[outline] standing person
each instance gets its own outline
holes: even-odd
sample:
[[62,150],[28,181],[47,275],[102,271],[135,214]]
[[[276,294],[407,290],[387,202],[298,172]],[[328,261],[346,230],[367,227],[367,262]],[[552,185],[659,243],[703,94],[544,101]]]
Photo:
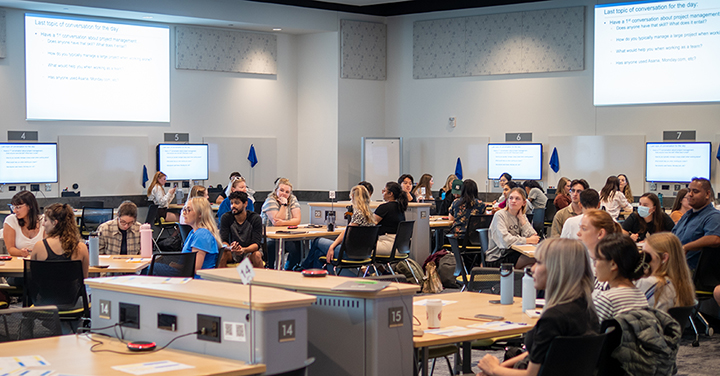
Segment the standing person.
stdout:
[[55,203],[48,206],[45,210],[42,225],[47,238],[42,241],[35,244],[31,258],[33,260],[81,260],[84,278],[88,278],[89,260],[89,256],[87,247],[81,239],[72,207],[66,204]]
[[191,226],[192,230],[187,236],[182,251],[183,253],[196,252],[196,270],[215,268],[218,260],[219,246],[222,243],[210,205],[207,199],[200,197],[195,197],[189,200],[189,204],[184,207],[182,211],[185,218],[185,223]]
[[459,195],[462,184],[462,180],[457,179],[457,177],[453,174],[449,175],[444,186],[440,189],[439,194],[439,199],[437,205],[437,215],[445,216],[449,214],[449,210],[452,203]]
[[684,189],[679,190],[675,199],[670,216],[673,221],[677,223],[680,219],[687,211],[691,209],[687,196],[688,190],[687,188],[682,188]]
[[693,209],[686,212],[677,223],[672,231],[680,240],[683,246],[690,269],[693,270],[697,268],[700,252],[704,247],[716,247],[720,246],[720,211],[714,208],[712,204],[713,198],[712,187],[709,181],[703,178],[694,178],[688,188],[687,196],[689,205]]
[[100,225],[97,230],[99,234],[99,254],[106,255],[140,255],[140,223],[137,222],[137,206],[133,203],[129,201],[124,201],[118,208],[117,218],[108,221]]
[[220,236],[223,246],[230,249],[233,255],[234,261],[239,262],[245,257],[249,257],[254,267],[259,268],[263,267],[261,243],[262,241],[262,220],[259,214],[247,209],[249,199],[246,193],[241,191],[233,191],[228,198],[231,204],[231,211],[223,215],[220,220]]
[[648,235],[660,232],[672,231],[675,224],[670,217],[663,211],[658,197],[653,193],[644,193],[639,200],[638,211],[633,213],[626,218],[622,225],[624,232],[628,234],[635,241],[643,241]]
[[546,208],[546,204],[548,199],[544,191],[538,182],[533,180],[525,180],[522,185],[525,190],[527,195],[527,199],[531,205],[532,209],[529,212],[530,215],[536,209],[542,209]]
[[632,192],[627,176],[624,174],[618,174],[619,186],[619,188],[620,192],[624,194],[626,198],[629,203],[633,203],[634,202],[634,198]]
[[376,208],[374,213],[375,221],[380,227],[376,253],[382,255],[390,255],[397,231],[398,226],[400,222],[405,221],[405,211],[408,205],[407,194],[399,184],[394,182],[388,182],[382,192],[385,202]]
[[[264,223],[270,226],[287,226],[298,225],[301,220],[301,210],[300,205],[297,199],[292,193],[293,186],[287,178],[279,178],[276,182],[275,188],[268,196],[262,206],[262,212],[261,216]],[[300,242],[294,241],[284,242],[285,248],[289,254],[284,268],[287,270],[293,269],[301,261],[300,248]],[[277,241],[273,239],[267,239],[267,265],[272,268],[275,262]]]
[[597,191],[591,188],[583,191],[580,195],[581,214],[567,219],[564,224],[562,229],[561,238],[578,239],[578,233],[580,229],[581,222],[585,212],[595,209],[599,209],[600,205],[599,195]]
[[453,224],[450,231],[456,236],[464,236],[470,216],[477,215],[481,215],[485,213],[485,205],[478,198],[478,188],[476,183],[473,179],[468,179],[463,182],[460,194],[460,198],[454,201],[450,209],[449,216]]
[[571,204],[561,210],[557,211],[553,219],[550,237],[560,237],[562,233],[562,229],[566,220],[569,218],[576,216],[582,213],[582,208],[580,204],[580,195],[584,190],[589,188],[588,182],[583,179],[574,179],[570,185],[570,190]]
[[668,232],[650,234],[646,239],[644,251],[651,255],[650,268],[652,272],[650,276],[637,280],[635,284],[646,296],[649,306],[666,312],[672,307],[687,307],[695,304],[695,290],[680,241],[676,236]]
[[151,201],[158,206],[158,216],[163,218],[167,221],[172,222],[176,222],[178,218],[177,214],[168,211],[168,206],[175,196],[176,188],[171,188],[166,194],[164,187],[167,177],[163,172],[159,171],[154,175],[150,184],[148,187],[147,192],[148,200]]
[[629,214],[634,210],[623,193],[619,192],[619,179],[615,176],[608,176],[605,186],[601,189],[600,194],[601,206],[611,215],[613,219],[617,220],[621,212]]
[[566,207],[571,204],[570,191],[570,181],[567,177],[562,177],[559,181],[556,191],[556,195],[553,202],[554,205],[558,211]]
[[478,375],[537,375],[545,360],[553,339],[559,336],[580,336],[597,334],[600,328],[598,317],[591,297],[593,277],[590,267],[590,261],[584,248],[579,242],[567,239],[548,239],[539,246],[536,252],[536,262],[532,268],[535,290],[545,290],[546,302],[541,315],[533,329],[526,334],[525,344],[528,351],[501,363],[496,357],[489,354],[482,358],[477,366],[482,370]]
[[[237,191],[247,193],[248,188],[245,179],[241,177],[237,177],[232,183],[230,187],[230,193]],[[217,216],[219,222],[223,215],[231,210],[231,204],[229,196],[223,200],[218,209]],[[246,209],[249,211],[254,211],[254,203],[252,199],[251,200],[248,195]]]
[[417,197],[412,193],[414,184],[414,178],[409,174],[402,174],[398,179],[398,184],[400,184],[404,192],[406,192],[408,202],[415,202]]
[[[426,201],[433,200],[433,197],[431,189],[434,184],[433,176],[429,174],[423,174],[420,179],[419,183],[417,185],[412,191],[411,193],[415,196],[418,201],[423,200],[421,201]],[[425,189],[425,194],[422,193],[424,187]]]
[[44,238],[44,229],[41,225],[41,218],[38,204],[34,195],[28,191],[21,191],[13,196],[11,203],[13,213],[5,218],[3,228],[3,236],[8,253],[13,256],[20,257],[28,257],[33,249],[35,244]]
[[508,194],[506,208],[495,213],[490,226],[489,249],[486,253],[486,266],[491,267],[500,266],[501,263],[513,263],[516,269],[521,269],[525,266],[529,265],[535,261],[509,248],[514,244],[538,244],[539,238],[532,226],[529,222],[525,214],[526,201],[525,192],[522,188],[513,188]]

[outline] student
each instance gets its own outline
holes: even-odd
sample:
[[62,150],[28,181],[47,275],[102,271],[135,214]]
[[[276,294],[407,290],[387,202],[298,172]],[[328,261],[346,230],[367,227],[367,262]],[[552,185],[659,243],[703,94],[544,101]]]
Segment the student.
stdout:
[[231,192],[231,188],[233,183],[236,179],[241,177],[240,173],[236,171],[235,171],[231,173],[229,177],[229,181],[224,191],[220,193],[216,199],[215,203],[219,205],[220,204],[228,197]]
[[629,203],[633,203],[634,199],[627,176],[624,174],[618,174],[619,186],[619,191],[623,193]]
[[229,248],[232,252],[234,261],[239,262],[245,257],[249,257],[254,267],[259,268],[263,267],[261,243],[262,241],[262,220],[259,214],[252,211],[247,210],[249,200],[247,194],[241,191],[233,191],[228,198],[231,204],[231,211],[223,215],[220,220],[220,237],[225,248]]
[[585,190],[580,194],[580,200],[581,214],[567,219],[564,224],[562,229],[561,238],[578,239],[578,232],[580,229],[581,222],[585,212],[594,209],[599,209],[600,201],[598,192],[592,188]]
[[372,184],[370,182],[366,181],[362,181],[357,184],[365,187],[369,194],[371,197],[374,192],[374,188]]
[[680,241],[676,236],[668,232],[663,232],[650,235],[646,238],[644,251],[651,256],[650,267],[652,275],[635,281],[636,287],[645,294],[649,306],[667,312],[669,308],[691,306],[695,304],[695,290]]
[[633,213],[626,218],[622,225],[624,232],[629,235],[635,241],[643,241],[647,235],[667,231],[671,231],[675,225],[670,216],[663,211],[658,198],[654,193],[644,193],[639,200],[638,211]]
[[190,198],[197,197],[203,197],[207,199],[209,199],[209,193],[206,187],[205,187],[201,185],[194,185],[191,189],[187,199],[189,200]]
[[595,248],[601,239],[611,234],[622,233],[622,229],[620,225],[612,219],[608,213],[604,211],[595,209],[591,209],[584,212],[577,235],[578,239],[585,245],[592,258]]
[[417,197],[412,193],[414,182],[412,175],[408,174],[402,174],[398,179],[398,184],[400,184],[404,192],[406,192],[408,202],[415,202]]
[[494,202],[493,201],[493,205],[497,205],[502,204],[505,200],[507,196],[506,196],[504,188],[506,184],[512,181],[512,177],[509,173],[505,172],[504,171],[499,178],[499,184],[500,188],[503,188],[503,192],[499,198]]
[[485,205],[478,198],[478,188],[476,183],[473,179],[468,179],[463,182],[460,194],[460,198],[454,201],[449,212],[449,217],[453,224],[450,230],[455,236],[464,236],[470,216],[477,215],[481,215],[485,213]]
[[533,180],[525,180],[522,185],[526,192],[528,198],[527,199],[531,205],[529,205],[533,208],[529,212],[530,215],[536,209],[542,209],[546,208],[546,204],[548,199],[544,191],[538,182]]
[[684,188],[679,190],[675,199],[670,216],[674,223],[677,223],[680,219],[687,211],[691,209],[688,199],[687,195],[688,189]]
[[505,197],[509,194],[510,190],[514,189],[515,188],[521,188],[516,182],[512,181],[508,181],[503,187],[503,191],[502,195],[503,199],[502,202],[500,202],[493,206],[493,213],[499,211],[497,210],[505,209],[507,204]]
[[[300,205],[297,199],[292,193],[292,185],[287,178],[278,178],[275,188],[268,196],[262,206],[262,213],[261,215],[263,222],[269,226],[287,226],[298,225],[301,220],[301,210]],[[300,247],[299,242],[295,241],[284,242],[285,248],[289,253],[286,264],[283,266],[287,270],[291,269],[301,262]],[[271,268],[275,265],[276,250],[275,250],[277,241],[273,239],[267,239],[267,265]]]
[[[433,200],[433,197],[431,189],[434,183],[432,175],[428,174],[423,174],[417,186],[413,189],[411,193],[415,196],[418,201],[422,200],[425,201]],[[425,193],[423,196],[422,191],[425,187]]]
[[570,185],[570,190],[571,204],[561,210],[557,211],[553,219],[550,237],[560,237],[561,235],[564,224],[567,219],[578,215],[582,213],[582,209],[579,201],[581,192],[590,187],[584,179],[574,179]]
[[[437,209],[437,214],[443,216],[447,216],[449,213],[449,209],[453,202],[456,197],[454,195],[452,191],[456,181],[459,181],[458,187],[461,187],[462,181],[458,179],[453,173],[447,177],[445,185],[439,190],[439,197],[438,201],[436,205]],[[459,188],[456,193],[459,195]]]
[[711,184],[707,179],[701,178],[694,178],[689,186],[687,196],[689,205],[693,209],[686,212],[677,223],[672,231],[680,240],[683,246],[690,269],[692,270],[696,269],[700,254],[701,249],[707,247],[716,247],[720,246],[720,212],[712,206],[713,197]]
[[176,188],[171,188],[166,194],[164,187],[166,180],[166,176],[163,172],[159,171],[154,175],[150,184],[147,190],[147,196],[149,201],[151,201],[158,206],[158,216],[163,218],[167,221],[172,222],[176,222],[178,218],[177,214],[168,211],[168,206],[175,196]]
[[555,207],[558,211],[570,205],[571,201],[569,192],[571,187],[569,178],[563,177],[559,181],[556,191],[556,195],[554,199],[553,203]]
[[526,216],[525,213],[526,202],[525,191],[521,188],[513,188],[509,193],[507,199],[507,207],[494,214],[490,227],[489,245],[489,249],[486,253],[486,266],[490,267],[494,267],[498,266],[502,263],[513,263],[517,269],[521,269],[525,266],[530,264],[535,261],[510,249],[511,245],[516,244],[520,245],[525,244],[538,244],[539,238]]
[[72,207],[66,204],[55,203],[48,206],[45,210],[42,225],[47,238],[34,244],[31,260],[80,260],[82,263],[83,274],[84,278],[88,278],[89,260],[89,256],[87,247],[81,239]]
[[[240,177],[233,181],[230,187],[230,193],[238,191],[243,192],[247,194],[247,185],[245,179]],[[229,197],[223,200],[218,209],[217,213],[218,223],[220,223],[220,220],[224,214],[231,211],[231,203]],[[248,197],[246,209],[249,211],[254,211],[254,204],[253,200]]]
[[541,315],[533,329],[526,334],[525,344],[528,351],[501,363],[496,357],[489,354],[482,358],[478,365],[482,372],[477,375],[537,375],[545,359],[553,339],[559,336],[580,336],[597,334],[600,328],[598,318],[591,297],[593,277],[590,266],[590,261],[584,248],[579,242],[566,239],[548,239],[539,246],[536,252],[536,262],[532,268],[535,290],[545,290],[545,305]]
[[196,252],[196,270],[216,268],[219,249],[218,245],[222,243],[210,205],[207,199],[200,197],[193,197],[189,202],[182,210],[182,214],[185,218],[185,223],[191,226],[192,230],[187,236],[182,251],[183,253]]
[[643,276],[649,267],[651,256],[643,251],[638,251],[635,243],[629,236],[619,233],[608,235],[599,241],[593,252],[593,258],[597,280],[608,283],[609,289],[605,291],[595,291],[593,295],[596,310],[600,322],[610,319],[621,313],[636,309],[647,307],[648,303],[644,293],[632,283]]
[[390,255],[399,223],[405,220],[405,211],[408,205],[407,194],[399,184],[394,182],[388,182],[382,192],[385,202],[376,208],[374,213],[375,221],[380,227],[376,253],[382,255]]
[[630,213],[634,210],[623,193],[619,192],[619,179],[615,176],[608,176],[605,186],[601,189],[600,194],[601,206],[613,217],[616,221],[621,213]]
[[124,201],[118,208],[117,218],[108,221],[100,225],[97,230],[99,234],[99,254],[106,255],[140,255],[140,223],[137,222],[137,206],[133,203],[129,201]]
[[44,238],[44,229],[41,225],[41,218],[38,204],[34,195],[28,191],[21,191],[13,196],[11,202],[13,214],[7,216],[4,221],[3,230],[3,235],[6,247],[10,255],[18,257],[28,257],[30,254],[35,244]]

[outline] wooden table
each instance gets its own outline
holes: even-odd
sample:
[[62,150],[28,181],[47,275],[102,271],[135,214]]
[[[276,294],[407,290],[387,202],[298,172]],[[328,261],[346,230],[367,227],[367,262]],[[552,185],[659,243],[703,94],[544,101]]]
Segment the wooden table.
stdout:
[[530,244],[526,244],[524,245],[511,245],[511,249],[512,249],[530,258],[534,258],[535,256],[535,251],[537,247],[537,245]]
[[[90,351],[90,347],[94,344],[87,335],[67,335],[58,337],[9,342],[0,344],[0,352],[5,356],[24,356],[39,355],[49,362],[50,366],[34,367],[30,369],[43,370],[53,370],[59,373],[79,375],[89,375],[126,376],[130,374],[111,368],[116,366],[159,361],[171,361],[194,367],[187,369],[174,371],[170,374],[175,376],[212,375],[258,375],[266,372],[266,366],[262,364],[249,365],[241,361],[221,358],[168,348],[158,352],[148,352],[141,355],[126,355],[104,352],[94,353]],[[102,350],[112,350],[130,354],[125,344],[116,339],[98,335],[92,335],[93,338],[104,342],[95,349]]]
[[[137,273],[149,265],[152,259],[148,258],[141,258],[138,256],[116,255],[99,255],[100,265],[110,265],[106,268],[100,268],[92,266],[89,267],[89,273],[122,273],[133,274]],[[9,277],[22,277],[24,268],[24,258],[20,257],[13,257],[12,260],[4,261],[4,265],[0,265],[0,276]]]
[[[168,207],[168,209],[178,210],[182,210],[184,208],[184,204],[169,204]],[[218,211],[220,205],[218,204],[211,204],[211,209],[214,211]]]
[[[490,304],[490,300],[499,300],[499,295],[470,292],[460,292],[443,294],[418,296],[414,297],[415,302],[426,299],[440,299],[446,301],[456,301],[456,303],[443,306],[441,328],[453,326],[467,327],[469,325],[483,323],[481,321],[462,319],[462,317],[472,317],[477,314],[485,314],[503,316],[503,320],[527,324],[526,327],[507,330],[486,331],[458,336],[444,336],[424,333],[422,337],[413,337],[414,347],[421,349],[423,363],[422,367],[423,375],[427,375],[428,346],[463,343],[463,373],[471,373],[471,349],[470,342],[474,340],[494,338],[501,336],[515,335],[524,333],[530,330],[538,322],[522,312],[522,300],[515,297],[513,305]],[[420,320],[420,326],[415,325],[416,330],[428,330],[425,306],[414,305],[414,316]]]
[[[328,231],[326,226],[318,228],[312,227],[307,227],[310,225],[299,225],[297,229],[289,229],[285,226],[268,226],[266,229],[266,237],[269,239],[274,239],[278,240],[276,250],[277,255],[275,269],[281,270],[283,266],[282,259],[283,259],[285,243],[287,241],[309,240],[321,237],[337,237],[345,227],[336,227],[333,232]],[[288,232],[290,233],[278,233],[278,231]]]

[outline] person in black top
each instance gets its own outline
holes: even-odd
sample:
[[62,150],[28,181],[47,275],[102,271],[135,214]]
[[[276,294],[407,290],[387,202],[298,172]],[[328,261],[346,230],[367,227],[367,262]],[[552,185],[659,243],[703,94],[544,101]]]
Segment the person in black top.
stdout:
[[[527,333],[525,343],[527,351],[502,363],[495,357],[489,354],[482,358],[478,365],[481,371],[478,375],[537,375],[544,361],[553,339],[558,336],[579,336],[597,334],[599,330],[599,321],[592,301],[593,277],[589,257],[585,248],[579,241],[567,239],[553,238],[542,242],[536,252],[536,262],[532,267],[534,283],[537,290],[545,290],[546,303],[542,314],[533,329]],[[516,369],[525,369],[524,373]]]
[[629,235],[634,241],[643,241],[649,235],[658,232],[668,232],[673,230],[675,224],[671,217],[665,213],[660,204],[659,198],[653,193],[644,193],[639,200],[638,210],[634,212],[624,221],[622,225],[624,233]]
[[262,240],[262,221],[259,214],[246,210],[248,199],[246,192],[236,191],[229,195],[231,206],[231,211],[226,213],[221,217],[220,226],[220,235],[224,248],[231,250],[235,261],[241,261],[247,254],[254,267],[263,268],[261,244]]
[[414,185],[414,178],[409,174],[402,174],[398,179],[397,183],[401,186],[402,190],[406,192],[408,202],[416,202],[416,197],[412,192]]
[[377,246],[376,253],[382,255],[390,255],[399,223],[405,220],[405,211],[408,205],[407,193],[401,188],[400,184],[393,182],[388,182],[382,191],[385,202],[376,208],[375,213],[375,219],[380,228]]

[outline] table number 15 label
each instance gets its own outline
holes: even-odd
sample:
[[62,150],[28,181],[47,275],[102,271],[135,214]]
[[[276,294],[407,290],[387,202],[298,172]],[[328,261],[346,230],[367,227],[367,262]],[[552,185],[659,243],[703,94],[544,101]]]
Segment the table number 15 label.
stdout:
[[404,316],[403,307],[392,307],[388,309],[389,319],[389,327],[398,327],[403,326],[404,318]]

